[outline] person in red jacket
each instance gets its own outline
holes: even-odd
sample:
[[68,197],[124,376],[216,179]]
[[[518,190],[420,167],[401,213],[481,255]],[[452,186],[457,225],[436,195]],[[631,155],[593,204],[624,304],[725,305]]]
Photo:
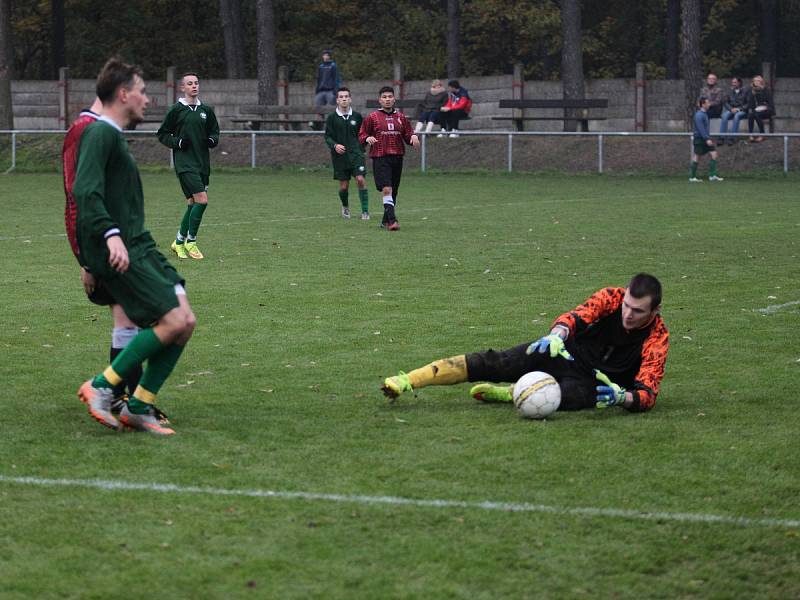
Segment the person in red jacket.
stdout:
[[[445,105],[440,109],[441,113],[440,117],[442,122],[443,131],[449,132],[449,137],[453,138],[458,137],[458,125],[461,120],[468,119],[472,106],[472,101],[466,88],[462,87],[457,79],[448,81],[448,99]],[[443,133],[436,137],[444,137]]]
[[[619,406],[633,412],[645,412],[654,407],[664,373],[669,344],[668,330],[660,314],[662,286],[656,277],[641,272],[632,278],[626,287],[607,287],[597,291],[581,304],[556,318],[548,334],[533,342],[527,342],[502,351],[489,350],[481,352],[458,355],[435,361],[409,372],[386,378],[382,390],[387,397],[395,398],[406,392],[430,385],[447,385],[465,382],[514,382],[528,372],[543,371],[555,378],[561,389],[560,411]],[[470,388],[471,397],[483,402],[512,402],[512,386],[480,383]]]
[[395,209],[402,170],[406,143],[419,148],[420,142],[406,116],[395,109],[395,99],[393,87],[385,86],[379,90],[379,99],[380,109],[372,113],[363,121],[359,133],[359,142],[370,146],[369,155],[373,160],[373,174],[377,190],[382,194],[384,213],[381,225],[391,231],[399,229]]

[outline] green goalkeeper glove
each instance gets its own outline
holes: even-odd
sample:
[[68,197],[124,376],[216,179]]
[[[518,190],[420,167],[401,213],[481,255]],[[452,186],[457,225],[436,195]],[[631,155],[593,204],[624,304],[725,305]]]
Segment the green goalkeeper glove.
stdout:
[[543,354],[549,350],[550,357],[554,358],[558,356],[571,361],[574,359],[564,346],[564,341],[559,335],[551,333],[530,344],[526,351],[527,356],[536,352]]
[[596,407],[602,409],[613,406],[621,405],[624,403],[626,390],[620,386],[612,382],[607,375],[594,368],[595,377],[605,385],[600,385],[596,387],[597,396]]

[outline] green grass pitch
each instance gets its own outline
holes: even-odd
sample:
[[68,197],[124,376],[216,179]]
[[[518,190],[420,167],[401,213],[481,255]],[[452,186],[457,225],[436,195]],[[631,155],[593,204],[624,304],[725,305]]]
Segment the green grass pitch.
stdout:
[[[378,195],[370,188],[373,221],[341,220],[335,184],[328,171],[215,174],[199,241],[207,259],[179,264],[199,323],[193,339],[158,399],[179,434],[169,439],[110,432],[91,420],[74,394],[81,382],[105,366],[111,329],[109,312],[86,302],[63,231],[61,179],[57,174],[0,175],[0,495],[0,598],[57,598],[787,598],[800,596],[800,464],[798,459],[798,342],[800,208],[796,177],[750,178],[694,186],[678,178],[406,173],[398,201],[399,233],[381,231]],[[604,285],[622,285],[640,269],[656,274],[665,286],[663,312],[673,343],[657,408],[641,416],[614,410],[559,414],[543,423],[520,419],[510,407],[478,405],[468,397],[468,385],[427,388],[389,405],[378,391],[382,378],[444,356],[519,343],[542,335],[552,319]],[[178,183],[170,172],[147,172],[143,177],[150,228],[166,254],[182,211]]]

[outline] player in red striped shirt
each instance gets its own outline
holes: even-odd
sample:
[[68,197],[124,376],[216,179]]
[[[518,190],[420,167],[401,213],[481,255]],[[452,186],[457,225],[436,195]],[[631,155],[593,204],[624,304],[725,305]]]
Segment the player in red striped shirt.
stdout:
[[370,146],[369,156],[373,159],[373,173],[377,190],[381,192],[384,209],[384,214],[381,225],[392,231],[399,229],[395,209],[402,171],[406,143],[418,148],[420,144],[419,138],[413,133],[413,128],[405,115],[394,108],[395,104],[394,89],[386,85],[379,90],[379,99],[380,109],[372,113],[363,121],[359,134],[359,142]]

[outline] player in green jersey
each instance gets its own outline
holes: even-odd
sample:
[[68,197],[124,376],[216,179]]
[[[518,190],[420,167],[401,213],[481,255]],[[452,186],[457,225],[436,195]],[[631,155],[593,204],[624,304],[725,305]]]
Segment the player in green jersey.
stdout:
[[337,106],[336,111],[328,114],[325,125],[325,142],[331,151],[331,157],[335,179],[339,181],[339,196],[342,207],[342,216],[346,219],[350,219],[349,200],[349,186],[350,178],[354,177],[358,187],[362,213],[361,220],[369,220],[369,214],[368,193],[364,176],[366,172],[364,153],[363,149],[358,139],[358,134],[363,120],[360,114],[351,109],[352,98],[348,88],[342,87],[337,90],[336,102]]
[[[97,121],[87,126],[81,138],[73,193],[77,209],[76,231],[80,256],[95,278],[102,283],[128,316],[141,330],[136,336],[102,373],[87,381],[80,387],[78,394],[96,420],[112,429],[127,427],[160,435],[171,435],[175,431],[160,424],[153,406],[157,394],[177,362],[195,327],[195,317],[188,302],[181,277],[158,250],[150,233],[144,226],[144,200],[140,176],[122,130],[141,121],[148,102],[140,69],[112,58],[103,68],[97,80],[97,95],[103,105],[102,114]],[[113,388],[138,366],[145,363],[146,367],[135,391],[117,419],[111,412]]]
[[188,204],[180,225],[175,241],[170,246],[180,259],[192,258],[201,260],[204,256],[197,247],[196,238],[208,201],[208,188],[210,172],[209,148],[215,148],[219,142],[219,125],[212,107],[202,103],[199,98],[199,79],[196,73],[185,73],[181,80],[181,89],[184,94],[168,111],[157,133],[160,142],[173,150],[174,166],[185,198]]

